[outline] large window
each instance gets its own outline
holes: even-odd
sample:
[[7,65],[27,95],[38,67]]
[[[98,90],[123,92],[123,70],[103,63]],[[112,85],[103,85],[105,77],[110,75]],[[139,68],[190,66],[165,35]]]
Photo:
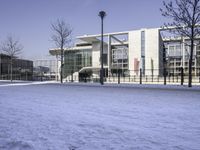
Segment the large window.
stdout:
[[115,68],[121,69],[129,67],[128,66],[128,49],[126,48],[115,48],[117,49],[112,49],[112,67]]
[[72,51],[65,51],[65,56],[64,71],[64,75],[65,77],[69,75],[71,75],[72,72],[77,72],[84,67],[87,67],[92,66],[92,51],[90,50],[74,50]]
[[168,51],[169,57],[181,57],[182,55],[181,49],[181,45],[179,44],[175,45],[170,45]]

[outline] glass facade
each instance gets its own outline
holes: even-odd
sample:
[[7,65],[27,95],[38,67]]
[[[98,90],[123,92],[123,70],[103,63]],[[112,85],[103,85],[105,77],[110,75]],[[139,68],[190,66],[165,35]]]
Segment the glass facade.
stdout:
[[64,77],[66,77],[72,73],[77,72],[84,67],[88,67],[92,66],[92,51],[89,49],[85,50],[86,49],[82,50],[77,50],[65,51],[64,56]]
[[128,68],[128,49],[126,48],[115,48],[117,49],[112,49],[112,68],[115,69],[121,69]]
[[200,46],[199,44],[196,48],[196,54],[197,64],[197,68],[200,68]]
[[112,75],[117,75],[119,72],[122,76],[126,76],[128,73],[128,47],[122,46],[113,46],[112,49],[112,55],[111,59],[112,59],[111,71]]
[[[33,72],[33,61],[28,60],[18,59],[14,58],[12,62],[12,78],[16,80],[32,80]],[[11,73],[11,57],[7,55],[3,54],[0,54],[0,79],[10,79]]]
[[[181,73],[181,67],[185,68],[184,69],[184,72],[187,76],[189,68],[190,50],[191,52],[190,42],[189,40],[185,40],[184,43],[183,42],[181,41],[170,41],[166,42],[167,52],[167,66],[170,70],[170,74],[175,74],[180,75]],[[197,75],[199,71],[200,65],[200,49],[199,40],[196,40],[194,43],[193,59],[192,64],[192,70],[194,75]],[[184,46],[183,48],[183,44],[184,44]]]
[[181,57],[182,55],[181,48],[181,44],[177,44],[175,45],[171,45],[170,44],[168,53],[169,57]]

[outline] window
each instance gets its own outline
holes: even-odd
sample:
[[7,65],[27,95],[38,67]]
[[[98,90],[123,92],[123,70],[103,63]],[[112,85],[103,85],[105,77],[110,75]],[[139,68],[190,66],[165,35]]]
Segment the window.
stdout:
[[112,66],[115,68],[123,68],[128,66],[128,49],[126,48],[119,48],[115,49],[112,49]]
[[92,66],[92,51],[90,50],[74,50],[72,51],[65,51],[65,55],[64,72],[65,76],[71,75],[71,72],[77,72],[84,67],[87,67]]
[[182,55],[181,49],[181,45],[179,44],[175,44],[177,45],[170,45],[169,47],[169,51],[168,49],[169,58],[170,56],[173,57],[181,57]]

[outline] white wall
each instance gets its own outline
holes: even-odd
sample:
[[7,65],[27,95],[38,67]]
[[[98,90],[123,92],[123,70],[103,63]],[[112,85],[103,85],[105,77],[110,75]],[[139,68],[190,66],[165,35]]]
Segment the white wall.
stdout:
[[100,65],[100,43],[98,42],[94,42],[92,45],[92,66],[95,67],[99,67]]
[[[159,30],[157,29],[147,29],[149,30],[145,30],[145,38],[146,36],[145,43],[145,65],[146,73],[144,74],[148,75],[152,75],[152,73],[151,69],[153,68],[154,70],[153,74],[156,75],[160,74],[158,73],[160,72],[156,69],[159,69],[159,37],[160,39],[159,34]],[[153,67],[152,65],[153,63]]]
[[137,75],[135,74],[139,73],[132,70],[136,70],[139,68],[135,68],[134,62],[136,58],[139,62],[140,61],[141,55],[141,31],[139,30],[135,30],[137,31],[130,31],[129,34],[129,70],[131,71],[130,74],[133,75]]
[[[92,66],[95,67],[100,67],[100,57],[101,43],[99,42],[93,42],[92,45]],[[106,54],[108,54],[108,45],[104,43],[103,53]]]
[[159,75],[159,70],[158,70],[161,66],[162,69],[162,41],[159,33],[159,29],[155,28],[156,29],[145,29],[137,30],[129,32],[129,68],[131,75],[137,75],[138,72],[132,70],[136,70],[139,68],[134,68],[137,66],[134,64],[135,59],[137,59],[140,63],[141,65],[141,33],[143,31],[145,31],[145,74],[147,75],[151,75],[152,73],[151,68],[158,69],[153,71],[154,75]]

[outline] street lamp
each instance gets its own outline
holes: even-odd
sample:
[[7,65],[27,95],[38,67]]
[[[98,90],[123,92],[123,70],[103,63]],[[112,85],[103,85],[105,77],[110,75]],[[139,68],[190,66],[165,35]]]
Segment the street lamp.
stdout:
[[100,77],[100,82],[102,86],[104,84],[103,77],[104,72],[103,69],[104,71],[103,66],[103,20],[106,15],[106,12],[104,11],[100,11],[98,16],[101,18],[101,47],[100,56],[101,62]]
[[0,52],[0,79],[1,81],[2,70],[1,72],[2,68],[2,56],[1,58],[2,54]]

